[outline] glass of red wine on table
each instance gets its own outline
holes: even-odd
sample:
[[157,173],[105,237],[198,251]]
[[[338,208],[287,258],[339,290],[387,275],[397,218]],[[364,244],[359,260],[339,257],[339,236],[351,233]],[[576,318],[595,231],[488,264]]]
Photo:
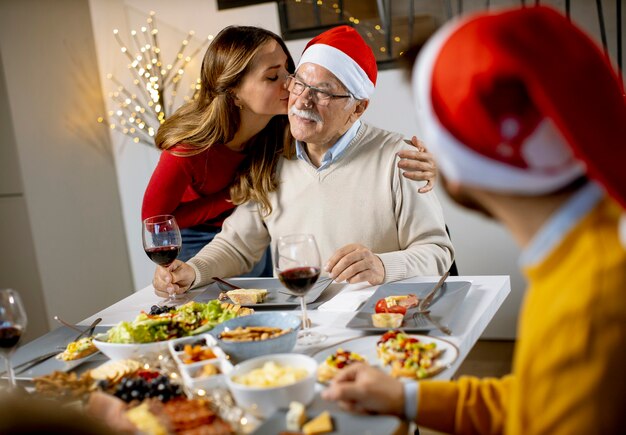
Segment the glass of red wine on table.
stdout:
[[17,346],[20,339],[25,330],[27,323],[27,317],[19,295],[15,290],[9,289],[0,289],[0,352],[4,358],[6,363],[6,372],[8,376],[9,384],[10,389],[16,386],[15,378],[10,359]]
[[[172,264],[179,254],[182,244],[182,239],[178,225],[174,216],[170,215],[161,215],[146,218],[142,224],[143,229],[142,236],[144,249],[149,258],[158,265],[163,267],[167,267]],[[177,295],[171,295],[164,301],[163,306],[169,303],[174,304],[178,302]]]
[[304,346],[317,344],[325,340],[326,336],[310,330],[308,324],[306,305],[304,297],[309,290],[313,287],[319,277],[321,269],[320,254],[314,236],[309,234],[293,234],[279,237],[276,243],[273,257],[277,274],[281,283],[293,294],[300,297],[302,312],[302,331],[299,333],[297,343]]

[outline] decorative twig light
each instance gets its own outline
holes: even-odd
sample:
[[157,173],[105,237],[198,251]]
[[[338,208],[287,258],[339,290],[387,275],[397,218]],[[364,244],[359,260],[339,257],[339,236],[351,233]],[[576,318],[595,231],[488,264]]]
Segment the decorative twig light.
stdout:
[[[155,12],[151,11],[147,20],[147,26],[142,26],[139,33],[133,29],[130,33],[133,46],[132,48],[122,40],[117,29],[113,29],[114,36],[120,47],[121,51],[129,61],[128,68],[133,78],[133,86],[128,87],[110,73],[106,76],[116,85],[116,90],[108,94],[116,108],[108,112],[109,127],[131,137],[136,144],[140,142],[154,147],[154,136],[159,126],[174,109],[179,86],[186,68],[194,57],[203,50],[213,38],[211,34],[188,56],[184,55],[194,35],[194,31],[189,31],[187,36],[183,39],[173,62],[164,65],[158,42],[158,30],[156,26]],[[190,85],[189,93],[183,97],[184,101],[188,101],[196,97],[200,88],[200,80],[198,79]],[[105,123],[105,117],[99,117],[98,122]]]

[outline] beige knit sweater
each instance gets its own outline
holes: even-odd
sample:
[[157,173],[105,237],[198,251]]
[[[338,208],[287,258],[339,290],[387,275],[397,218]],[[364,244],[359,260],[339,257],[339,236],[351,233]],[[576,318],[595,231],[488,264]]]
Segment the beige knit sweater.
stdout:
[[355,137],[343,155],[327,168],[319,172],[307,162],[297,159],[280,161],[278,170],[280,183],[278,190],[270,195],[273,212],[264,218],[255,203],[249,202],[238,207],[224,223],[222,231],[189,262],[196,272],[195,288],[210,283],[212,276],[230,277],[247,273],[260,258],[270,242],[280,236],[295,233],[310,233],[314,235],[319,247],[323,266],[336,250],[350,243],[360,243],[379,256],[385,266],[385,282],[421,275],[441,275],[450,267],[453,256],[453,247],[446,233],[443,214],[435,193],[418,194],[416,183],[403,176],[397,166],[397,151],[410,148],[400,135],[388,132],[363,123]]

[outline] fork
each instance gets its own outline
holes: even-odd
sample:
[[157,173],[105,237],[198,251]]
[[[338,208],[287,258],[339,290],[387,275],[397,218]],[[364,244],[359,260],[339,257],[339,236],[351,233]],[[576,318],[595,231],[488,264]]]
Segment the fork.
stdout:
[[73,341],[77,341],[84,336],[89,336],[93,335],[93,331],[94,331],[96,326],[102,321],[102,318],[96,318],[89,327],[83,330],[72,324],[62,319],[58,316],[54,316],[54,319],[65,326],[70,328],[80,333]]
[[[43,362],[55,356],[59,353],[58,348],[57,350],[41,355],[30,360],[24,362],[18,365],[13,367],[16,375],[18,375]],[[84,330],[82,330],[77,327],[76,326],[64,321],[57,316],[56,315],[54,319],[73,329],[78,331],[81,333],[72,341],[78,341],[82,336],[87,335],[89,336],[92,335],[95,328],[102,320],[102,318],[96,318],[89,327]]]
[[419,328],[423,327],[427,327],[429,323],[433,325],[442,332],[447,335],[452,335],[452,331],[447,327],[439,322],[433,319],[430,315],[430,310],[424,311],[418,311],[413,313],[412,317],[415,327]]
[[210,278],[211,279],[228,287],[234,290],[240,289],[242,288],[225,280],[221,278],[214,276]]

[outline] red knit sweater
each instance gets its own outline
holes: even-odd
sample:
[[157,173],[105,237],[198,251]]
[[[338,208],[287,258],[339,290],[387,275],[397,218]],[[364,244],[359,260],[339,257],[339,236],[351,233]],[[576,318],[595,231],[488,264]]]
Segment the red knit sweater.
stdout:
[[237,169],[245,158],[245,154],[233,151],[221,144],[217,144],[196,155],[190,156],[177,156],[171,153],[177,151],[184,152],[184,148],[178,145],[162,153],[158,164],[146,189],[142,207],[142,219],[161,214],[174,214],[181,229],[204,223],[219,227],[235,206],[229,200],[229,188],[233,181]]

